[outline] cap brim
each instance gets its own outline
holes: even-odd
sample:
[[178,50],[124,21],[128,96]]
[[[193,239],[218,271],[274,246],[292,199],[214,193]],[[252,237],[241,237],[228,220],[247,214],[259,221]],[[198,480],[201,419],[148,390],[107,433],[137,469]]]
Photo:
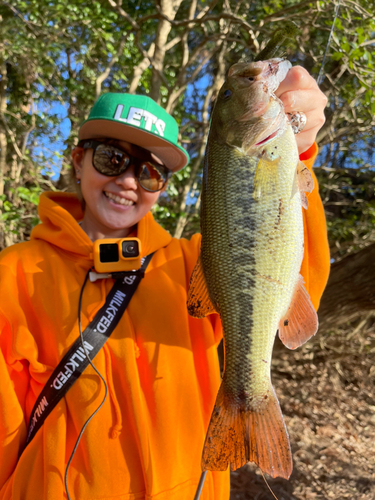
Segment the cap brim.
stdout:
[[155,154],[171,171],[175,172],[180,170],[186,166],[189,160],[188,156],[183,149],[168,141],[144,130],[126,124],[122,124],[118,122],[102,119],[88,120],[81,126],[79,133],[79,140],[101,138],[106,137],[129,142],[136,145],[144,148]]

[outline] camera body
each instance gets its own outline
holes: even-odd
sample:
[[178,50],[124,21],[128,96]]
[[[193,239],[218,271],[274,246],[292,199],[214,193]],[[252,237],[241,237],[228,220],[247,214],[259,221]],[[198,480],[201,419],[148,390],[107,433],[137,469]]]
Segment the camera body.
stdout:
[[118,238],[100,239],[94,242],[93,252],[94,266],[97,273],[110,273],[136,270],[141,267],[141,241],[137,238]]

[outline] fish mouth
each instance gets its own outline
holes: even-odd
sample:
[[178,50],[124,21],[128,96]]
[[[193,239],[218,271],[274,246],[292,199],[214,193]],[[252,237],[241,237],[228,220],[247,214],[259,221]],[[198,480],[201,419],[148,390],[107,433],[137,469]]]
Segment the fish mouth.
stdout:
[[[269,129],[264,131],[258,138],[259,139],[254,145],[255,147],[262,146],[271,141],[277,137],[281,136],[285,130],[286,119],[283,106],[281,102],[278,98],[274,99],[279,102],[281,107],[277,116],[267,128]],[[269,134],[270,135],[264,136],[270,129],[274,131]]]
[[278,128],[277,130],[272,133],[264,139],[255,144],[255,146],[263,145],[264,144],[268,142],[272,139],[276,137],[277,136],[280,129]]

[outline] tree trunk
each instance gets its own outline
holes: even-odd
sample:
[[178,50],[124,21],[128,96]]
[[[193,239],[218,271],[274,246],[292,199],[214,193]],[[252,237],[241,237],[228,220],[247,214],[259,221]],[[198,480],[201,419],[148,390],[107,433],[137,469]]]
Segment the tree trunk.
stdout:
[[[150,96],[153,99],[159,104],[161,99],[160,90],[162,82],[162,76],[164,69],[164,63],[167,39],[172,27],[171,23],[164,19],[159,21],[155,41],[155,48],[153,57],[152,80]],[[182,0],[161,0],[160,5],[160,9],[163,15],[167,16],[170,20],[174,20]]]
[[[4,116],[7,106],[6,99],[7,77],[7,70],[5,61],[2,53],[3,47],[0,45],[0,197],[0,216],[2,213],[3,204],[2,197],[4,193],[4,181],[7,171],[7,164],[6,160],[7,152],[7,142],[6,131],[4,121]],[[4,223],[0,219],[0,250],[5,246]]]
[[359,252],[352,254],[338,262],[333,264],[327,287],[323,295],[318,313],[320,326],[321,331],[355,320],[371,311],[375,311],[375,242]]
[[[65,149],[63,153],[63,161],[60,173],[59,179],[56,185],[57,189],[63,191],[76,192],[74,175],[72,175],[71,152],[77,139],[80,127],[85,118],[87,118],[86,111],[82,105],[78,97],[75,93],[71,92],[69,94],[69,102],[67,118],[70,120],[71,126],[70,134],[68,138],[65,142]],[[66,49],[66,53],[68,64],[68,71],[70,79],[74,79],[78,78],[76,69],[72,69],[71,60],[71,52]]]

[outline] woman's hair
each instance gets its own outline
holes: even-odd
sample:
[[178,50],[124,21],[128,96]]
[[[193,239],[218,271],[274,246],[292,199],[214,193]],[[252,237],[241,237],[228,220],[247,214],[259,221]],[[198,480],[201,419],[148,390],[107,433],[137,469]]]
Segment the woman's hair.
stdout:
[[[72,184],[74,184],[78,199],[79,199],[81,206],[83,212],[85,212],[86,204],[82,194],[81,186],[80,182],[77,182],[76,173],[73,162],[72,158],[71,164],[70,179]],[[86,153],[86,152],[87,151],[80,147],[82,150],[83,158]],[[77,149],[80,146],[76,146]]]
[[[85,212],[86,204],[86,203],[83,197],[80,183],[77,183],[76,172],[74,167],[73,160],[72,159],[71,165],[71,169],[70,176],[71,184],[74,184],[77,195],[81,205],[82,211]],[[83,159],[86,153],[88,151],[82,147],[85,141],[80,141],[74,149],[78,148],[82,149]],[[118,141],[114,139],[107,139],[108,144],[117,144]]]

